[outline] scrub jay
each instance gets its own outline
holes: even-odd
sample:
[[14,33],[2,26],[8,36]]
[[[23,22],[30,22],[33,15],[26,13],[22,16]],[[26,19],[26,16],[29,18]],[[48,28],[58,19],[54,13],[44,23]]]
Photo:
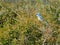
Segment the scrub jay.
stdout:
[[44,20],[40,13],[37,13],[36,15],[39,21],[43,22],[45,25],[48,25],[48,23],[49,22],[45,21]]
[[40,13],[38,13],[35,15],[39,18],[37,19],[42,22],[43,20],[43,18]]

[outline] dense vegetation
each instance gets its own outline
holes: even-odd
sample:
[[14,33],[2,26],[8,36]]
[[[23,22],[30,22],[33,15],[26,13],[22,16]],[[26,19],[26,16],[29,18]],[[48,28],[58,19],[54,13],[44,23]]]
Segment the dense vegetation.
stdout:
[[[6,2],[0,2],[0,45],[60,45],[60,25],[59,27],[60,23],[60,0],[49,0],[45,2],[44,1],[44,0],[43,1],[39,0],[35,0],[27,1],[29,0],[24,0],[18,3],[14,3],[8,2],[10,3]],[[44,22],[41,22],[37,19],[36,14],[38,12],[40,12],[44,19],[44,20],[48,22],[50,26],[50,28],[46,29],[46,26],[42,23]],[[47,32],[49,31],[46,32],[44,31],[47,30],[52,31],[51,30],[53,31],[49,33],[51,34],[48,36],[45,42],[44,43],[45,37],[44,35],[46,34],[48,35],[48,33]]]

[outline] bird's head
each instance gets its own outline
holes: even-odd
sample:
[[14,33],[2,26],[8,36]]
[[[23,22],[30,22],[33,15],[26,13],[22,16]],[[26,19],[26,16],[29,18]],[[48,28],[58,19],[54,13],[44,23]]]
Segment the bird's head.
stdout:
[[37,13],[36,16],[40,16],[40,13]]

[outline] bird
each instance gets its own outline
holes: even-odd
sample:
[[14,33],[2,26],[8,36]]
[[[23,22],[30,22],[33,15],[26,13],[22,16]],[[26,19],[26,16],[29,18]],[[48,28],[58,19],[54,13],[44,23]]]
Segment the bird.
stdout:
[[40,21],[46,25],[48,25],[48,22],[43,19],[42,15],[38,12],[36,15],[39,21]]
[[38,19],[38,20],[42,22],[43,20],[43,18],[40,13],[37,13],[36,15]]

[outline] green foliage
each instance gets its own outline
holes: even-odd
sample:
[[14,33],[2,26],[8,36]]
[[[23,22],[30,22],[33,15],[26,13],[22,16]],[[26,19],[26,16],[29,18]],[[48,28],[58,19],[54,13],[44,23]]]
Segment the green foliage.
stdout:
[[[45,36],[45,32],[48,36],[47,32],[49,31],[44,32],[46,31],[45,30],[52,30],[52,31],[46,40],[44,44],[45,45],[49,45],[47,44],[52,45],[56,45],[56,44],[60,45],[60,25],[59,27],[60,23],[60,20],[57,19],[60,18],[59,16],[60,14],[60,10],[59,6],[60,8],[59,4],[60,6],[60,1],[56,0],[57,1],[53,0],[52,1],[50,0],[49,1],[45,0],[49,3],[44,4],[42,0],[34,0],[36,1],[32,0],[29,2],[28,0],[24,1],[26,0],[23,1],[19,3],[15,3],[17,4],[13,3],[1,2],[0,5],[0,41],[1,45],[42,45],[45,39],[44,34]],[[40,12],[44,19],[45,20],[49,23],[50,27],[49,29],[46,29],[46,27],[45,25],[38,21],[36,16],[35,16],[37,12],[37,8],[39,12]],[[43,29],[43,25],[44,27],[45,29]],[[51,38],[50,36],[51,34]]]

